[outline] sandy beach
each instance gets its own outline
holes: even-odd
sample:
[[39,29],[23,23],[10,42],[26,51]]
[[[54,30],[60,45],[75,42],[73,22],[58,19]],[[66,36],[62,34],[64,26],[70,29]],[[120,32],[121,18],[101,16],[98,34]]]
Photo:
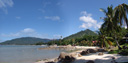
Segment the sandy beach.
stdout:
[[[103,55],[99,55],[97,54],[101,52],[97,52],[95,53],[91,53],[86,55],[82,55],[81,57],[76,56],[75,59],[76,60],[72,62],[75,63],[85,63],[89,61],[90,60],[94,61],[96,63],[108,63],[121,62],[128,62],[128,56],[121,56],[117,54],[107,54],[107,52],[104,52]],[[75,48],[79,49],[81,49],[70,53],[76,53],[77,54],[81,52],[86,49],[95,49],[99,47],[89,47],[85,46],[87,47],[83,46],[75,46]],[[49,61],[52,62],[53,61],[54,62],[56,58],[52,58],[54,59],[45,59],[34,63],[44,63]],[[112,58],[113,56],[115,59],[114,61]],[[57,63],[57,62],[56,61],[56,63]]]

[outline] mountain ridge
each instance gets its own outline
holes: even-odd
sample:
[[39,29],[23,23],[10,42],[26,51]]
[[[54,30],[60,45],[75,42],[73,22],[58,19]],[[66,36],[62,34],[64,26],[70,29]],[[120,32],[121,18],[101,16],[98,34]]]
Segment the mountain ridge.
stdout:
[[83,30],[73,34],[68,36],[64,38],[64,40],[68,39],[79,38],[83,37],[85,35],[97,36],[99,34],[97,34],[93,31],[89,29],[85,29],[87,30]]
[[43,39],[35,37],[20,37],[22,38],[17,38],[10,40],[5,41],[1,43],[0,44],[3,45],[33,45],[39,42],[47,42],[52,40],[50,39]]
[[[51,41],[51,39],[44,39],[33,37],[20,37],[22,38],[17,38],[10,40],[8,40],[4,42],[0,43],[2,45],[35,45],[36,43],[43,42],[45,43]],[[95,32],[88,29],[82,31],[80,31],[71,35],[70,35],[62,39],[65,40],[76,38],[81,38],[86,35],[89,36],[87,35],[92,36],[97,36],[97,34]],[[57,40],[57,39],[56,38],[56,40]]]

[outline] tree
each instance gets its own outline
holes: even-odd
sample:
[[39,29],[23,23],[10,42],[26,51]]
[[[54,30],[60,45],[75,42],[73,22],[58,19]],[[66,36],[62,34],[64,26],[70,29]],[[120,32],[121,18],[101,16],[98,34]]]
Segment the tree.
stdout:
[[107,11],[101,8],[100,10],[105,13],[105,15],[106,17],[102,19],[104,19],[104,23],[102,24],[101,28],[106,35],[107,36],[113,37],[115,40],[120,50],[120,46],[117,39],[118,35],[117,36],[118,32],[120,32],[121,27],[118,25],[119,21],[117,18],[118,18],[117,13],[115,14],[114,10],[112,5],[108,7],[107,10]]
[[103,48],[104,47],[108,48],[110,44],[111,46],[112,44],[113,43],[109,40],[107,38],[105,35],[105,34],[101,28],[100,31],[97,32],[99,36],[98,39],[99,42],[100,40],[100,46]]
[[62,36],[60,36],[60,40],[59,45],[61,45],[62,40]]
[[128,20],[127,16],[128,12],[128,5],[124,3],[122,4],[121,4],[116,7],[115,6],[114,13],[115,11],[115,16],[118,16],[117,20],[119,20],[121,25],[122,25],[123,22],[126,22],[127,28],[128,30]]

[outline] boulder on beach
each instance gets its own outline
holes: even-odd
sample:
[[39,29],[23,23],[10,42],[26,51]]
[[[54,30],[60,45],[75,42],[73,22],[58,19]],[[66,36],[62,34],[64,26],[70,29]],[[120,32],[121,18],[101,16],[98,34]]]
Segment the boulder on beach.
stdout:
[[103,52],[99,52],[101,53],[98,53],[98,55],[103,55]]
[[63,60],[67,54],[65,52],[61,52],[58,58],[59,60]]
[[80,54],[78,54],[78,57],[82,57],[82,55]]
[[70,63],[74,61],[76,59],[74,57],[70,56],[65,56],[65,59],[61,62],[64,63]]
[[44,62],[47,63],[56,63],[52,61],[50,62]]
[[74,58],[78,56],[77,53],[71,53],[68,55],[73,57],[74,57]]
[[94,49],[88,49],[86,50],[90,53],[95,53],[98,52]]
[[101,48],[96,50],[99,52],[106,52],[106,50]]
[[54,59],[54,62],[57,62],[58,60],[58,58]]
[[85,50],[87,51],[83,51],[79,53],[82,55],[86,55],[89,54],[89,51]]
[[76,54],[74,53],[68,54],[64,52],[61,52],[58,58],[58,61],[62,63],[69,63],[75,60]]

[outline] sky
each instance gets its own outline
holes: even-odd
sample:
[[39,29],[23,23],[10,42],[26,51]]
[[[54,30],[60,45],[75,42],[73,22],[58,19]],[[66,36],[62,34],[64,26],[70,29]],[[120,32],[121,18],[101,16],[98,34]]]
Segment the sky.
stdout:
[[100,27],[102,25],[103,21],[100,17],[104,17],[105,16],[103,12],[99,11],[100,7],[101,8],[107,9],[108,6],[113,5],[113,7],[115,7],[123,3],[128,3],[128,1],[126,0],[0,0],[0,42],[13,39],[15,38],[26,37],[32,37],[45,38],[54,39],[58,39],[61,37],[59,36],[65,37],[83,30],[89,29],[93,31],[97,31]]

